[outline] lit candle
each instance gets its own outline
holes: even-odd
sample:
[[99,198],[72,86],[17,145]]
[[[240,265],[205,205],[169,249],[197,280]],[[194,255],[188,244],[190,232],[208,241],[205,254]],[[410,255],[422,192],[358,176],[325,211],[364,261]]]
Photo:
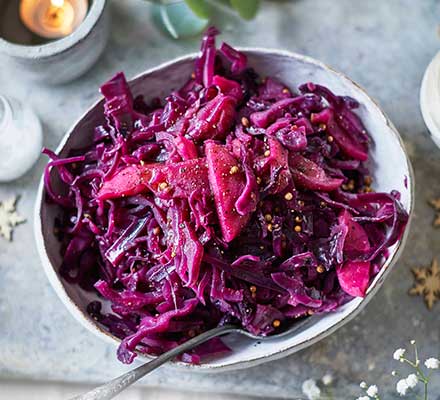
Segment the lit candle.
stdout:
[[55,39],[64,37],[72,33],[82,22],[86,16],[88,7],[88,0],[21,0],[20,5],[20,18],[25,26],[34,33],[44,38]]

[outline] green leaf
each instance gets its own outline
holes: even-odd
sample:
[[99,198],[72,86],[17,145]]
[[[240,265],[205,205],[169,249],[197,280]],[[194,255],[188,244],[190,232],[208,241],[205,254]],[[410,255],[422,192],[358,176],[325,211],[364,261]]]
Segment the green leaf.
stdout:
[[211,14],[211,8],[209,4],[208,4],[206,0],[185,0],[186,3],[191,10],[199,17],[203,19],[209,19],[209,18]]
[[256,16],[259,6],[259,0],[230,0],[231,5],[238,13],[243,19],[247,19],[248,20],[252,19]]

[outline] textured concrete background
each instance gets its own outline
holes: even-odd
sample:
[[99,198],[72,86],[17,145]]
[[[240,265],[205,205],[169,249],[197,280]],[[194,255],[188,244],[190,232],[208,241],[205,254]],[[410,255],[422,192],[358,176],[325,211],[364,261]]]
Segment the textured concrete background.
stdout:
[[[357,81],[381,104],[405,139],[416,173],[416,210],[409,241],[403,256],[384,286],[360,316],[327,339],[308,349],[285,359],[243,371],[210,375],[178,373],[164,368],[150,375],[142,384],[196,390],[207,390],[295,398],[301,395],[301,383],[308,378],[318,379],[328,371],[337,379],[333,391],[336,398],[349,399],[359,395],[358,382],[363,379],[378,384],[386,394],[384,399],[392,399],[395,382],[389,371],[401,365],[392,360],[392,351],[414,337],[420,343],[422,356],[440,354],[440,303],[429,313],[420,298],[408,297],[407,292],[412,283],[411,267],[429,264],[433,256],[440,257],[440,230],[435,231],[431,226],[433,213],[425,201],[431,197],[440,195],[440,152],[429,138],[419,112],[418,93],[424,69],[440,47],[440,40],[437,31],[440,20],[440,7],[437,0],[374,0],[364,1],[342,0],[299,0],[295,1],[267,1],[257,19],[249,23],[230,21],[220,24],[224,33],[221,38],[237,45],[283,48],[313,56],[344,72]],[[104,381],[127,369],[115,361],[115,349],[99,340],[79,326],[68,313],[49,285],[40,266],[33,240],[31,221],[36,188],[45,160],[41,159],[32,171],[20,180],[10,184],[0,184],[0,200],[17,193],[22,196],[17,208],[30,222],[17,228],[12,244],[0,239],[0,377],[87,382]],[[199,40],[175,41],[165,37],[151,25],[148,6],[139,0],[125,0],[112,2],[113,25],[110,42],[98,64],[82,78],[65,86],[47,87],[21,81],[19,71],[8,70],[0,64],[0,92],[27,101],[34,107],[43,122],[46,146],[54,148],[66,130],[98,96],[97,87],[115,71],[123,69],[129,77],[161,62],[197,49]],[[440,394],[440,378],[433,384],[433,394]]]

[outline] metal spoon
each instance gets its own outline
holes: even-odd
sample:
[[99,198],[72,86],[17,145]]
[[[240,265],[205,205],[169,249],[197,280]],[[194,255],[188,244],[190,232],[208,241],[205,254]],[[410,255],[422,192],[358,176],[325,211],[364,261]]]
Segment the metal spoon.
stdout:
[[259,341],[277,338],[289,335],[298,330],[306,324],[313,323],[313,317],[309,317],[295,324],[289,329],[275,335],[267,336],[260,336],[254,335],[234,325],[226,325],[209,330],[191,339],[167,352],[148,362],[86,393],[72,398],[71,400],[108,400],[113,398],[128,387],[149,373],[180,354],[195,347],[212,338],[224,335],[230,333],[237,333]]

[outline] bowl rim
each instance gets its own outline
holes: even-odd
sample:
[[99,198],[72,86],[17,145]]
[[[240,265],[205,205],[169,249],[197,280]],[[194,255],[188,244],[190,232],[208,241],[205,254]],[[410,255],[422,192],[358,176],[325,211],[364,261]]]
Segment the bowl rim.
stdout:
[[108,0],[93,0],[85,18],[81,24],[74,31],[64,38],[54,40],[48,43],[40,45],[26,45],[14,43],[0,37],[0,52],[10,56],[25,59],[45,59],[61,53],[82,42],[94,28],[103,14]]
[[[311,57],[282,49],[254,47],[237,47],[237,50],[257,55],[275,55],[295,59],[321,68],[354,86],[370,100],[378,113],[383,119],[385,124],[398,142],[401,150],[405,157],[408,172],[407,181],[409,196],[408,212],[409,219],[403,235],[371,283],[364,298],[358,300],[358,303],[350,313],[335,323],[326,330],[317,333],[298,344],[285,346],[273,352],[260,356],[253,356],[238,361],[213,365],[209,363],[194,365],[176,361],[169,362],[167,367],[183,371],[206,372],[236,370],[255,366],[270,361],[282,358],[308,347],[331,334],[358,315],[380,288],[403,251],[409,233],[414,207],[414,172],[402,138],[393,124],[374,99],[358,84],[342,73],[322,62]],[[93,322],[68,295],[47,254],[42,228],[42,217],[41,212],[43,204],[44,180],[42,175],[38,188],[34,216],[34,233],[39,254],[44,270],[53,288],[73,317],[91,332],[113,345],[119,345],[121,341]],[[189,53],[148,69],[136,75],[127,82],[129,83],[177,63],[193,60],[197,57],[199,53]],[[57,154],[64,148],[66,143],[78,125],[90,111],[100,104],[104,100],[100,98],[91,105],[71,126],[61,140],[56,150]],[[147,362],[154,357],[137,352],[138,356],[135,361]]]

